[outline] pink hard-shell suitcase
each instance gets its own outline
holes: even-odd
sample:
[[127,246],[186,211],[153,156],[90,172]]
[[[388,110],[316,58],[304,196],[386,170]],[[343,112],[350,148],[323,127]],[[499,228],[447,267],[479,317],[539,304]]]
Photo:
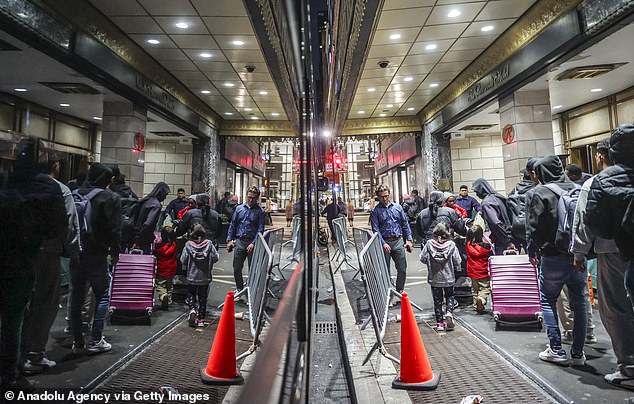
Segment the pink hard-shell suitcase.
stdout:
[[498,330],[501,324],[536,324],[541,330],[543,322],[538,276],[536,268],[531,264],[527,255],[508,254],[489,257],[489,267],[491,283],[492,307],[493,316],[496,323],[496,330]]
[[153,306],[154,288],[155,256],[151,255],[144,255],[140,254],[136,253],[128,254],[120,254],[118,262],[115,266],[110,291],[110,301],[109,310],[112,322],[120,321],[141,320],[150,325]]

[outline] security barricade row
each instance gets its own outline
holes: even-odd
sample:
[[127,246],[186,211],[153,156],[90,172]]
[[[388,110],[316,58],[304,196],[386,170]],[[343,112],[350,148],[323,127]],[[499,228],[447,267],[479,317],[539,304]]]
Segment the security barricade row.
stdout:
[[293,218],[291,231],[291,235],[290,240],[282,244],[284,246],[291,244],[292,246],[292,253],[285,259],[290,260],[285,266],[281,268],[282,270],[286,268],[294,263],[298,263],[301,250],[300,227],[301,229],[301,217],[297,216]]
[[265,232],[263,236],[267,244],[273,255],[271,270],[276,269],[282,279],[286,279],[281,271],[280,264],[282,252],[282,248],[284,233],[284,228],[279,228],[277,229],[269,230]]
[[341,260],[335,269],[335,273],[345,263],[357,271],[354,276],[353,279],[359,274],[359,268],[352,264],[352,258],[346,251],[346,247],[349,245],[353,246],[356,244],[348,238],[347,222],[345,216],[340,218],[337,218],[332,221],[337,250],[333,256],[333,261],[340,257]]

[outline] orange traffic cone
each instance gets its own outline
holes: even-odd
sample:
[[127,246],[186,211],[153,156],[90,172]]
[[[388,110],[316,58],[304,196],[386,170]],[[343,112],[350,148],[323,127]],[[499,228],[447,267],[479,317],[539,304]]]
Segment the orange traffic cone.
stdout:
[[237,369],[236,355],[235,336],[234,299],[234,291],[229,291],[226,297],[225,302],[208,360],[207,365],[200,367],[200,374],[202,382],[206,384],[224,385],[243,384],[244,379]]
[[440,379],[440,374],[432,371],[422,339],[414,315],[407,293],[402,293],[402,300],[401,341],[401,347],[400,370],[398,378],[392,382],[392,387],[396,389],[421,390],[432,390],[436,388]]

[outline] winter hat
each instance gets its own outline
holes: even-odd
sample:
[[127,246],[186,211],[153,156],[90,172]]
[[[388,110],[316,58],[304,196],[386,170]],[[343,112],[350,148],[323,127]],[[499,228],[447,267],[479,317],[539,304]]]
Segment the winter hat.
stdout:
[[626,124],[618,127],[613,130],[610,139],[609,157],[612,162],[616,164],[622,164],[629,167],[634,167],[634,125],[630,124]]

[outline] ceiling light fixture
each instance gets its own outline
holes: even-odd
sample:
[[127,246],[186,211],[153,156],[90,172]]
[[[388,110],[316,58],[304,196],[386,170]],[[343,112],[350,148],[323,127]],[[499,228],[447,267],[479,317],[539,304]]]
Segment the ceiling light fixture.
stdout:
[[453,18],[457,17],[461,15],[461,13],[460,11],[456,9],[451,9],[447,15],[447,17],[452,18]]
[[204,53],[200,53],[199,56],[203,58],[211,58],[212,56],[212,54],[207,52],[202,52]]
[[272,112],[271,115],[274,116],[279,116],[280,114],[276,112]]
[[406,111],[412,111],[416,108],[410,107],[406,109],[408,110]]
[[413,81],[413,77],[405,77],[403,80],[406,82],[408,82]]
[[251,118],[252,120],[256,120],[259,118],[255,116],[252,116]]
[[486,25],[488,26],[483,26],[481,29],[482,32],[488,32],[493,30],[494,28],[494,26],[490,25]]
[[429,86],[429,87],[434,88],[439,86],[439,84],[437,83],[431,83]]
[[425,49],[428,50],[433,50],[437,48],[437,45],[435,44],[429,44],[425,46]]
[[371,87],[372,88],[368,88],[367,91],[370,92],[375,92],[376,90],[375,88]]
[[160,44],[160,41],[156,39],[149,39],[148,38],[147,43],[154,45]]
[[229,116],[234,114],[231,112],[224,112],[226,113],[224,114]]
[[389,39],[394,40],[400,39],[401,37],[401,35],[399,34],[393,34],[389,36]]
[[244,108],[244,111],[248,111],[246,112],[252,111],[252,108]]
[[392,108],[393,106],[393,104],[387,104],[386,107],[388,108]]
[[384,113],[379,114],[380,117],[384,117],[387,115]]
[[363,110],[361,110],[356,113],[360,114],[364,114],[366,112]]
[[240,40],[236,40],[231,43],[234,45],[238,46],[242,46],[246,43],[245,42]]
[[24,88],[15,88],[14,91],[19,92],[27,92],[28,90]]
[[68,107],[71,105],[67,103],[60,103],[59,106],[64,107]]
[[259,91],[259,94],[262,95],[266,95],[269,93],[266,91]]
[[563,107],[562,105],[557,105],[553,106],[553,109],[559,109]]
[[212,92],[209,90],[201,90],[200,92],[203,94],[209,94]]
[[95,120],[100,121],[102,120],[102,118],[97,116],[95,116],[91,117]]
[[185,29],[189,28],[189,25],[187,23],[183,22],[180,22],[175,24],[176,27],[181,29]]
[[604,90],[601,88],[594,88],[589,91],[594,92],[600,92]]
[[229,82],[225,82],[224,85],[226,87],[233,87],[236,85],[233,83]]

